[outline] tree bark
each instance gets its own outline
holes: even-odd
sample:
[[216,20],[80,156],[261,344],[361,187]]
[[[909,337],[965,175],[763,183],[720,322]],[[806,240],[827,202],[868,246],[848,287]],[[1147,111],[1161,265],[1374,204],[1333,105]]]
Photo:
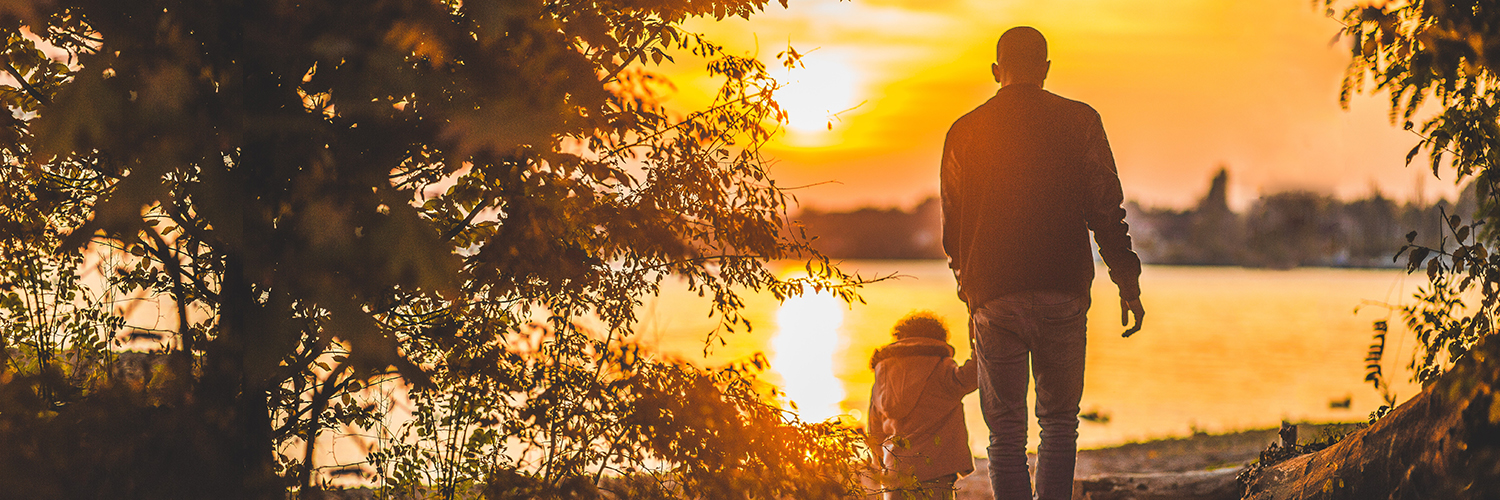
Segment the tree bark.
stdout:
[[268,389],[263,382],[256,380],[246,369],[246,343],[249,327],[249,312],[255,308],[248,284],[244,278],[244,268],[239,259],[232,255],[225,258],[225,270],[222,285],[218,334],[205,358],[199,402],[205,405],[208,414],[229,416],[216,423],[222,430],[229,457],[228,463],[235,469],[231,475],[231,483],[238,483],[232,498],[284,498],[284,491],[275,475],[268,402]]

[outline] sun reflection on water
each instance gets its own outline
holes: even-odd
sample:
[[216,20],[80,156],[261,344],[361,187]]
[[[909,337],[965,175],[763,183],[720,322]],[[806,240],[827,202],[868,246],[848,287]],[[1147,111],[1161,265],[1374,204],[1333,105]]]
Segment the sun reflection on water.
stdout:
[[839,404],[845,397],[844,386],[834,372],[834,360],[840,345],[839,330],[844,321],[845,304],[830,293],[808,293],[787,299],[780,307],[776,315],[777,331],[770,342],[772,368],[783,377],[782,387],[789,399],[797,404],[799,414],[804,421],[822,421],[841,414]]

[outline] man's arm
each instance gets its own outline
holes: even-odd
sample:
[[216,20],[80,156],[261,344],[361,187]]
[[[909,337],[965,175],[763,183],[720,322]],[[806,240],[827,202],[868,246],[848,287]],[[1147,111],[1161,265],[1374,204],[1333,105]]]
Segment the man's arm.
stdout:
[[1141,267],[1139,258],[1132,248],[1123,206],[1123,192],[1114,160],[1101,122],[1095,113],[1094,122],[1086,139],[1085,159],[1086,176],[1085,219],[1099,247],[1100,255],[1108,267],[1110,277],[1120,290],[1122,326],[1129,326],[1129,315],[1135,315],[1135,324],[1122,335],[1127,337],[1140,330],[1145,312],[1140,300],[1139,278]]

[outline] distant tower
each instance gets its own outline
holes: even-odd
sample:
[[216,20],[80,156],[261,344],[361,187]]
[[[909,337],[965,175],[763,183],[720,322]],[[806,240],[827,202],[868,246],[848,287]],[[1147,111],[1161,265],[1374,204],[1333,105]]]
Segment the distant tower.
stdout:
[[1187,246],[1184,250],[1184,258],[1186,262],[1197,264],[1220,265],[1233,265],[1239,263],[1245,237],[1242,222],[1239,216],[1230,211],[1227,201],[1227,186],[1228,176],[1227,169],[1221,164],[1219,170],[1213,178],[1207,193],[1195,209],[1190,213],[1191,227]]
[[1200,202],[1196,210],[1202,214],[1220,214],[1229,212],[1229,208],[1227,204],[1227,178],[1228,180],[1227,168],[1221,165],[1219,171],[1212,180],[1210,188],[1207,194]]

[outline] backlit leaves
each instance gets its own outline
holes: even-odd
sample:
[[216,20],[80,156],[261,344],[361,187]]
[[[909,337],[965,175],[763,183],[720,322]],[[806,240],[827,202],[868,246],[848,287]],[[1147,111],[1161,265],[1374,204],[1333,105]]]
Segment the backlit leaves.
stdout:
[[[719,398],[715,419],[646,419],[665,442],[649,451],[691,469],[690,455],[672,454],[737,412],[756,414],[755,424],[722,429],[714,443],[742,446],[741,462],[725,461],[695,477],[753,488],[744,456],[785,451],[786,443],[829,438],[806,449],[824,465],[776,457],[785,476],[834,474],[833,483],[849,478],[847,429],[798,424],[726,378],[672,364],[604,361],[632,332],[636,304],[672,276],[709,298],[723,325],[708,340],[750,323],[738,314],[746,291],[767,290],[779,298],[826,288],[854,301],[852,280],[783,229],[790,197],[770,180],[759,150],[784,116],[770,98],[776,86],[761,61],[732,55],[681,25],[688,17],[746,17],[768,6],[765,0],[598,2],[270,1],[262,2],[40,2],[14,12],[63,55],[49,59],[15,22],[5,25],[5,60],[19,80],[0,90],[11,117],[0,132],[9,165],[36,180],[38,197],[67,193],[54,209],[74,217],[66,246],[102,241],[143,264],[120,270],[120,283],[176,302],[179,310],[205,311],[206,319],[183,319],[180,337],[201,374],[196,400],[228,406],[211,410],[251,421],[223,427],[225,439],[263,440],[229,447],[289,478],[247,478],[246,485],[314,484],[313,463],[304,457],[271,458],[295,441],[317,443],[320,432],[369,430],[379,412],[366,406],[373,381],[399,376],[415,388],[417,443],[385,442],[374,457],[421,466],[382,469],[398,484],[470,484],[518,474],[557,488],[599,476],[600,446],[632,447],[608,415],[636,415],[644,391],[701,391],[703,401]],[[722,87],[705,110],[675,110],[662,105],[674,88],[651,69],[686,53],[702,58]],[[765,266],[767,260],[811,258],[808,278],[783,280]],[[545,462],[503,461],[515,438],[547,452]],[[809,493],[789,479],[762,496],[820,496],[846,493],[838,488]],[[266,394],[270,423],[254,424],[241,399]],[[632,386],[621,381],[650,370],[676,385]],[[18,234],[39,222],[18,218]],[[580,328],[579,318],[597,319],[599,326]]]
[[[1407,271],[1425,270],[1430,284],[1415,295],[1416,303],[1401,309],[1419,342],[1419,353],[1412,363],[1418,381],[1432,382],[1482,338],[1493,334],[1494,320],[1500,306],[1500,261],[1485,248],[1500,239],[1500,232],[1482,222],[1500,217],[1500,206],[1492,197],[1496,181],[1500,181],[1500,4],[1492,0],[1418,0],[1406,2],[1359,3],[1343,11],[1341,33],[1350,43],[1351,62],[1346,73],[1341,100],[1346,107],[1354,92],[1364,92],[1367,79],[1373,82],[1372,92],[1389,91],[1391,121],[1421,134],[1421,141],[1405,156],[1408,164],[1425,149],[1433,175],[1440,177],[1445,167],[1452,167],[1456,183],[1472,176],[1481,202],[1473,223],[1464,225],[1458,214],[1444,219],[1446,227],[1435,249],[1413,244],[1415,233],[1407,234]],[[1370,376],[1379,379],[1378,360],[1383,352],[1371,349],[1377,364]],[[1384,347],[1384,329],[1377,335]],[[1450,237],[1455,249],[1447,250]]]
[[1473,174],[1488,185],[1500,178],[1500,84],[1500,6],[1491,0],[1421,0],[1352,6],[1342,13],[1343,35],[1350,40],[1351,62],[1346,75],[1341,100],[1346,106],[1354,92],[1364,92],[1367,77],[1374,81],[1372,92],[1388,90],[1391,98],[1391,120],[1413,130],[1413,121],[1428,97],[1436,97],[1439,109],[1420,124],[1421,142],[1406,156],[1409,163],[1422,150],[1428,150],[1432,174],[1439,175],[1444,165],[1451,165],[1458,181]]
[[[1418,354],[1411,362],[1417,381],[1431,383],[1484,337],[1493,334],[1496,315],[1500,313],[1500,256],[1493,256],[1485,249],[1484,242],[1473,238],[1483,221],[1464,224],[1458,216],[1445,216],[1446,233],[1436,249],[1409,243],[1402,251],[1408,254],[1407,269],[1410,273],[1424,268],[1430,282],[1414,295],[1416,303],[1401,308],[1407,324],[1419,341]],[[1380,387],[1383,383],[1378,365],[1384,351],[1386,329],[1383,322],[1377,322],[1377,341],[1367,358],[1372,370],[1366,378]],[[1450,241],[1455,245],[1450,251],[1446,245]]]

